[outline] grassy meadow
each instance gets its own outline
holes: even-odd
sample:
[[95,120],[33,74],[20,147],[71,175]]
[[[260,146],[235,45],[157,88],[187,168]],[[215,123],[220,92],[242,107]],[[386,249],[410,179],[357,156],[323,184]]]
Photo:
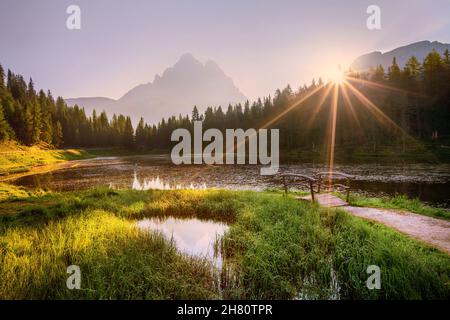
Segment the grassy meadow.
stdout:
[[[314,204],[300,202],[277,192],[239,192],[216,190],[137,191],[125,190],[94,189],[85,191],[62,193],[47,193],[17,200],[0,201],[0,299],[203,299],[226,298],[249,299],[445,299],[450,296],[450,256],[383,226],[351,216],[344,211],[324,209]],[[179,253],[171,241],[164,238],[159,234],[140,231],[135,225],[136,219],[167,216],[216,220],[228,223],[231,228],[217,245],[224,256],[224,267],[221,273],[213,272],[211,264],[208,260]],[[66,289],[67,266],[73,264],[80,266],[82,274],[81,290]],[[367,267],[374,264],[381,268],[381,290],[370,290],[366,288]]]

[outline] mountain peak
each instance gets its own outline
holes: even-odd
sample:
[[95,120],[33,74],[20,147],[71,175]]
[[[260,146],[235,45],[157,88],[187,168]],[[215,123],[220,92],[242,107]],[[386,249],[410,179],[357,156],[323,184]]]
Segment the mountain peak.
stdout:
[[182,54],[179,60],[196,60],[192,53],[187,52],[183,54]]
[[175,66],[181,64],[201,64],[201,62],[194,57],[191,53],[186,53],[184,54],[183,54],[175,65]]
[[[197,60],[190,52],[182,55],[174,65],[168,68],[160,75],[155,75],[153,82],[139,85],[133,88],[116,101],[102,105],[109,115],[116,113],[122,113],[126,109],[135,123],[141,116],[145,118],[147,122],[155,123],[163,118],[181,114],[190,114],[195,104],[201,113],[209,106],[225,106],[243,102],[247,99],[234,84],[232,79],[224,73],[216,62],[209,60],[204,64]],[[89,99],[85,99],[82,104],[90,109],[91,104]],[[74,98],[70,104],[78,102]]]

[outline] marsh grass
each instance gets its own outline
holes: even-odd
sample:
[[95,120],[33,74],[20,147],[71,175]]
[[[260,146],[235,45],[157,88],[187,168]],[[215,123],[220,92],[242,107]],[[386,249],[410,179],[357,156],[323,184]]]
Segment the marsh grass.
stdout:
[[[326,210],[313,204],[301,202],[276,192],[240,192],[213,190],[142,191],[96,189],[86,191],[50,194],[21,201],[3,203],[0,207],[9,206],[9,214],[0,216],[0,298],[7,299],[15,298],[96,299],[201,299],[217,298],[282,299],[300,298],[327,299],[447,299],[450,295],[449,279],[450,267],[450,256],[383,226],[360,219],[338,210]],[[228,233],[215,245],[224,258],[222,271],[218,279],[209,261],[181,254],[170,240],[156,233],[141,232],[135,225],[136,219],[166,216],[220,220],[231,224]],[[82,290],[68,290],[64,284],[67,278],[66,269],[69,264],[80,265],[82,272]],[[381,267],[382,290],[368,290],[365,284],[367,277],[366,269],[371,263]]]
[[[176,248],[159,235],[140,232],[131,222],[101,210],[95,210],[75,216],[71,216],[59,221],[51,222],[43,229],[29,228],[10,228],[2,236],[2,281],[0,281],[0,296],[4,299],[131,299],[174,299],[211,298],[215,297],[208,261],[183,256],[177,253]],[[65,283],[67,276],[66,267],[73,264],[81,267],[83,288],[79,290],[67,290]]]

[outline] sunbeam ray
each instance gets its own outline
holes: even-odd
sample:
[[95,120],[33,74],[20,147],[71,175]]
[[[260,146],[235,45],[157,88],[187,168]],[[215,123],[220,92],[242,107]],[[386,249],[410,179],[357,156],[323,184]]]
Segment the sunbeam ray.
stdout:
[[331,83],[329,83],[325,86],[327,87],[325,91],[321,96],[319,102],[315,108],[311,116],[305,126],[305,129],[306,131],[310,129],[315,119],[322,108],[323,105],[326,99],[329,95],[333,86]]
[[334,166],[335,147],[336,139],[336,129],[337,113],[337,109],[339,93],[339,84],[336,83],[334,86],[332,103],[331,108],[332,113],[330,130],[330,141],[329,145],[330,145],[329,153],[328,166],[330,174],[329,179],[330,184],[331,182],[332,174]]
[[[259,129],[263,129],[267,128],[274,123],[283,117],[288,113],[297,107],[321,90],[325,85],[323,84],[319,85],[311,91],[306,94],[299,99],[286,109],[284,110],[279,114],[259,127]],[[238,143],[237,145],[233,145],[233,150],[229,149],[225,149],[225,153],[235,152],[242,143],[246,143],[247,139],[242,142]]]
[[319,85],[310,92],[309,92],[282,112],[270,120],[265,123],[261,126],[260,125],[260,129],[267,128],[274,123],[280,119],[292,110],[297,107],[305,101],[311,97],[319,91],[326,85],[323,85],[325,84]]
[[346,76],[344,80],[356,82],[370,86],[375,88],[393,91],[396,92],[403,93],[411,95],[420,96],[424,97],[426,95],[424,95],[420,93],[410,91],[399,88],[394,87],[382,84],[368,80],[361,79],[349,76]]
[[408,134],[405,130],[398,125],[391,119],[372,102],[369,99],[345,79],[344,84],[347,85],[352,92],[373,115],[379,120],[381,124],[385,125],[389,125],[398,130],[407,137],[415,141],[415,139]]
[[354,107],[352,102],[351,101],[347,90],[345,84],[340,87],[342,94],[343,97],[346,104],[350,110],[350,114],[351,114],[353,119],[357,125],[359,130],[363,129],[362,128],[361,124],[358,118]]

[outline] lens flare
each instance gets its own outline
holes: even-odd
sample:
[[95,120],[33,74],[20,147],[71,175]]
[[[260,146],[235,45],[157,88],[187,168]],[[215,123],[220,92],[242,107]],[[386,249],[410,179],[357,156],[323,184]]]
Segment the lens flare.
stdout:
[[331,82],[335,84],[340,85],[344,82],[345,78],[345,73],[342,71],[340,67],[330,73],[329,78]]

